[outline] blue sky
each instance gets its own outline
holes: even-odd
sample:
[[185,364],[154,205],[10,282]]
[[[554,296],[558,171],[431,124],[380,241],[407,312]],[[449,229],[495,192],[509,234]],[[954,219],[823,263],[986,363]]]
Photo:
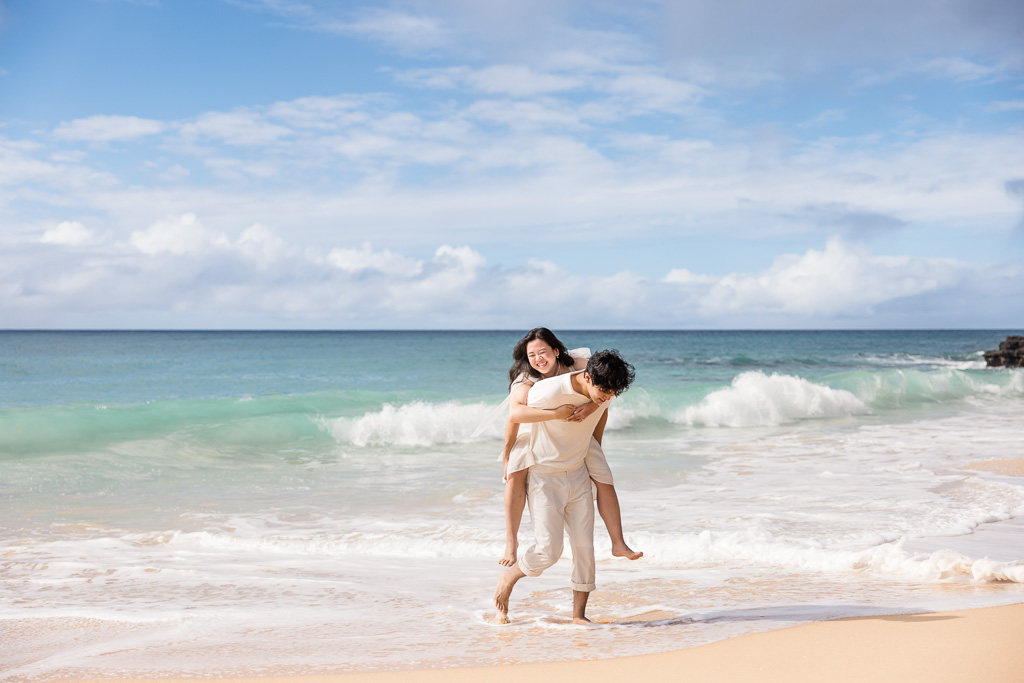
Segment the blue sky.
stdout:
[[517,329],[545,325],[556,328],[1010,328],[1024,325],[1024,8],[1018,0],[721,2],[524,0],[343,3],[306,0],[10,0],[0,3],[0,328]]

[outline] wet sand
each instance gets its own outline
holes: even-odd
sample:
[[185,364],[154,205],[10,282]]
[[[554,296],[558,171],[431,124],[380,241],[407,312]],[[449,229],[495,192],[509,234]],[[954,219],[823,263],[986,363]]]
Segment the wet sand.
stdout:
[[[847,681],[952,683],[975,679],[993,683],[1018,683],[1024,679],[1024,648],[1020,644],[1019,630],[1024,621],[1024,603],[1010,606],[935,613],[865,617],[815,623],[739,637],[699,647],[667,653],[611,659],[474,668],[263,678],[205,679],[234,683],[464,683],[483,681],[494,683],[547,680],[563,683],[628,680],[733,683],[819,682],[842,683]],[[108,681],[158,683],[158,679],[116,679],[113,675]],[[164,683],[182,679],[159,679]]]
[[1009,458],[1007,459],[1001,459],[973,462],[964,466],[967,469],[988,471],[1009,476],[1016,476],[1020,477],[1024,476],[1024,458]]

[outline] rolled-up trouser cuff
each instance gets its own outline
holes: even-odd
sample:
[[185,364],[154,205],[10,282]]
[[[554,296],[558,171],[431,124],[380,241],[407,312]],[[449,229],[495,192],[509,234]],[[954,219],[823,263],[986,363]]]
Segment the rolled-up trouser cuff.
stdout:
[[524,565],[522,560],[519,560],[517,563],[518,568],[528,577],[540,577],[544,570],[530,570]]
[[591,592],[596,590],[596,583],[591,583],[583,584],[573,583],[572,587],[574,591],[585,592]]

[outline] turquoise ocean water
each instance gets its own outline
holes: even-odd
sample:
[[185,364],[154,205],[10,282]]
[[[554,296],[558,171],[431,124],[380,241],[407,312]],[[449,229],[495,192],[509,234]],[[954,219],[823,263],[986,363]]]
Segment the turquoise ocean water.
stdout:
[[492,625],[490,602],[503,543],[499,419],[474,438],[473,431],[504,395],[514,332],[0,332],[0,676],[15,682],[65,677],[257,675],[383,670],[619,656],[675,649],[762,629],[846,616],[1024,602],[1024,480],[975,467],[979,462],[1024,457],[1024,371],[985,368],[981,356],[1014,330],[898,332],[557,332],[568,347],[616,348],[638,368],[636,385],[613,403],[605,443],[621,501],[627,541],[647,554],[639,563],[611,558],[603,526],[597,532],[599,589],[590,600],[594,629],[570,626],[567,558],[538,579],[524,580],[513,597],[511,626]]

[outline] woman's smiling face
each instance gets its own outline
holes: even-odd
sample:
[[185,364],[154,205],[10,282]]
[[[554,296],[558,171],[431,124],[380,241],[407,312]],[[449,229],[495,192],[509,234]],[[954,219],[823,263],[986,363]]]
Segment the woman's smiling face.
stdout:
[[533,369],[543,377],[551,376],[558,370],[557,353],[547,343],[540,339],[536,339],[527,343],[527,358],[530,365]]

